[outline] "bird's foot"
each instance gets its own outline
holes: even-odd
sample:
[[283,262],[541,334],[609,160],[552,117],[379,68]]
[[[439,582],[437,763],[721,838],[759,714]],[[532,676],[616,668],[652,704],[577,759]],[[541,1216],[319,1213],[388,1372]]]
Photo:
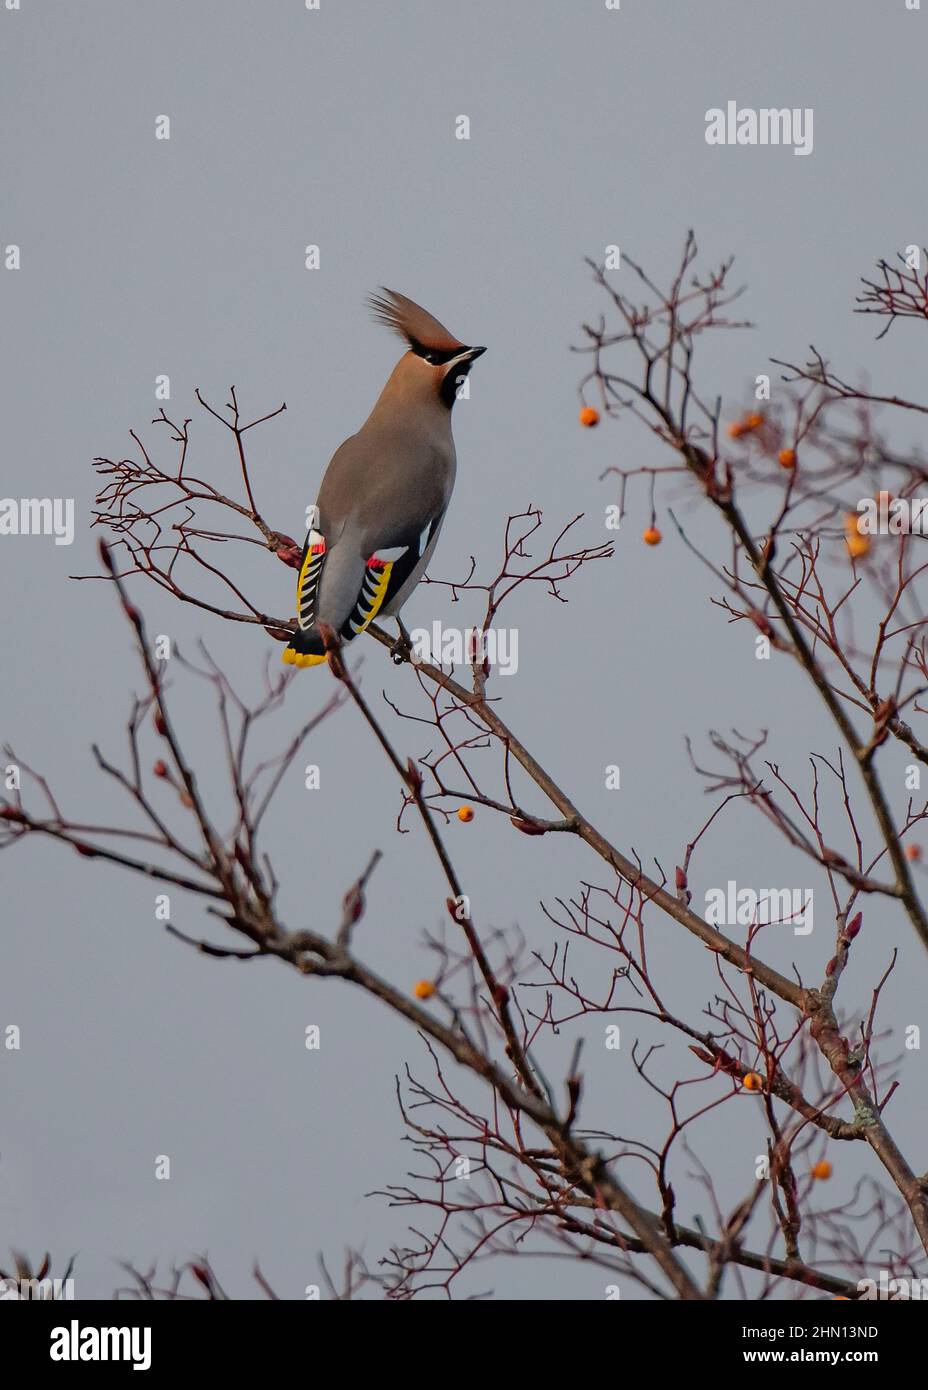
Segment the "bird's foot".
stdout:
[[397,619],[398,635],[390,649],[392,660],[398,665],[410,661],[412,654],[412,641],[409,633],[401,621]]

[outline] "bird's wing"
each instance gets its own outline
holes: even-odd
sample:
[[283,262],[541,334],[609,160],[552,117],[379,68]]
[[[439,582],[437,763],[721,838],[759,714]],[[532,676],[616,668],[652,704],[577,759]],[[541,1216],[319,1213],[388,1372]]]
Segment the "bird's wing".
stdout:
[[297,614],[299,628],[304,631],[311,629],[315,621],[317,601],[321,577],[327,551],[326,541],[320,532],[311,528],[307,535],[302,554],[297,583]]
[[341,629],[342,636],[348,640],[364,631],[380,612],[387,609],[406,584],[422,560],[443,519],[443,513],[435,517],[416,534],[400,545],[376,546],[365,562],[363,576],[355,602],[349,615]]
[[388,434],[385,438],[373,437],[367,426],[340,446],[329,464],[318,495],[317,534],[310,539],[326,548],[313,554],[304,551],[298,599],[300,622],[327,622],[348,640],[360,633],[408,586],[414,585],[428,546],[438,531],[450,498],[454,475],[453,445],[442,451],[429,441],[409,444]]
[[[311,528],[304,545],[297,583],[297,615],[299,629],[309,631],[317,621],[331,619],[333,626],[339,626],[343,638],[349,640],[363,632],[382,610],[386,609],[407,583],[422,560],[443,519],[442,512],[403,544],[375,546],[365,558],[355,552],[352,542],[344,537],[335,549],[329,548],[321,532]],[[320,612],[320,596],[324,571],[326,575],[325,601]],[[347,616],[339,623],[339,616],[347,612]]]

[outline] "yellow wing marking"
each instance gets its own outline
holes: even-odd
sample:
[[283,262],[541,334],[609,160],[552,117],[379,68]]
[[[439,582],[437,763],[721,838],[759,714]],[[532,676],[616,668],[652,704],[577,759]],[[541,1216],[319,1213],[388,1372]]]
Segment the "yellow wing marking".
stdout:
[[298,620],[300,628],[305,631],[313,627],[315,605],[316,589],[326,550],[325,542],[319,533],[313,532],[310,537],[305,557],[298,576],[296,593]]
[[373,620],[384,602],[393,566],[393,561],[386,561],[381,569],[368,568],[357,606],[360,622],[356,622],[353,617],[350,626],[356,635],[362,633]]

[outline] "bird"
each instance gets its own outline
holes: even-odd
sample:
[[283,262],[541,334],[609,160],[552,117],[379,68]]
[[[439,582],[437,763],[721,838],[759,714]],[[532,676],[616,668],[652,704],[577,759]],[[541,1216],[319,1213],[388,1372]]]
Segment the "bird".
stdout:
[[362,427],[337,448],[324,474],[297,569],[297,625],[281,657],[284,663],[301,669],[326,662],[328,654],[318,624],[332,627],[344,642],[353,641],[378,617],[395,617],[400,634],[392,651],[398,661],[409,655],[409,638],[399,613],[430,563],[450,501],[456,474],[456,457],[450,418],[461,382],[486,347],[465,345],[421,306],[400,293],[385,288],[367,299],[374,317],[408,344]]

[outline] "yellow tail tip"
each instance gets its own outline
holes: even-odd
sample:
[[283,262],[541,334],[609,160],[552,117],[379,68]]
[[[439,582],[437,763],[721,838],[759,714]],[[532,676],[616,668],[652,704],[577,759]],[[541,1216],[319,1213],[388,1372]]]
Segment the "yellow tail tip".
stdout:
[[287,646],[282,653],[282,663],[300,668],[310,667],[325,663],[329,657],[327,653],[321,655],[297,653],[291,646]]

